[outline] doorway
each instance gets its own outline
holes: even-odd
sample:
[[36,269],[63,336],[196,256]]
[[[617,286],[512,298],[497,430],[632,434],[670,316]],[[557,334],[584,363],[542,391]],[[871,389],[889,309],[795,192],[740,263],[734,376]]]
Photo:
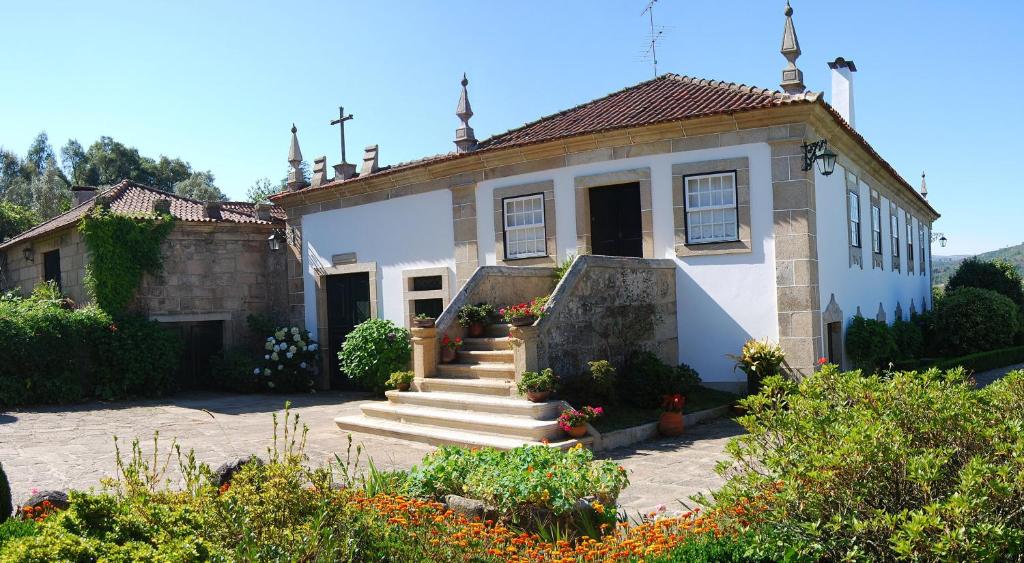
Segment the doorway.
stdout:
[[643,257],[643,246],[641,204],[639,184],[633,183],[591,188],[588,193],[589,198],[591,229],[591,252],[596,255],[631,257]]
[[831,322],[826,324],[827,346],[827,358],[829,362],[837,366],[842,367],[842,322]]
[[167,328],[176,331],[179,335],[182,346],[177,378],[177,387],[181,390],[190,390],[208,388],[211,380],[211,370],[214,357],[222,356],[224,348],[224,321],[218,320],[207,320],[205,321],[180,321],[163,323]]
[[340,372],[338,354],[347,336],[357,325],[370,318],[370,276],[368,272],[329,275],[325,277],[327,320],[327,343],[328,363],[330,371],[330,384],[332,388],[351,389],[354,385]]

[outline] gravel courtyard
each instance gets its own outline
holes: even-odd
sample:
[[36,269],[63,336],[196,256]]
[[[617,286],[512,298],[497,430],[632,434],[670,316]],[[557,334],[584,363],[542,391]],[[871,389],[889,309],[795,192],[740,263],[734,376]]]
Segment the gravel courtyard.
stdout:
[[[152,453],[153,432],[159,430],[161,452],[168,452],[173,438],[186,450],[194,449],[198,459],[215,467],[224,461],[253,453],[264,455],[272,437],[272,412],[282,413],[285,400],[292,401],[292,410],[309,429],[306,451],[312,464],[333,460],[335,453],[346,459],[347,435],[335,426],[333,418],[345,414],[357,414],[366,394],[333,392],[312,395],[254,395],[186,394],[162,400],[90,404],[60,407],[48,407],[0,413],[0,459],[9,477],[15,502],[25,501],[33,489],[99,488],[101,479],[115,473],[114,436],[118,436],[122,452],[129,450],[132,438],[140,437],[144,451]],[[663,503],[674,509],[678,501],[721,484],[713,469],[729,438],[742,432],[733,420],[724,419],[693,427],[681,438],[658,440],[601,453],[628,468],[632,483],[619,500],[630,515]],[[433,447],[413,442],[364,434],[353,434],[353,443],[362,445],[366,453],[380,469],[406,469],[418,462]]]

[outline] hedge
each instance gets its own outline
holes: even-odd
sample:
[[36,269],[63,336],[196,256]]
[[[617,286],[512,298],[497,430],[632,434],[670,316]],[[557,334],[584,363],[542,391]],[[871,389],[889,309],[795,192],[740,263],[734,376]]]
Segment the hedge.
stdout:
[[939,370],[948,370],[959,366],[971,371],[978,372],[1004,367],[1024,362],[1024,345],[968,355],[960,357],[943,360],[935,364]]

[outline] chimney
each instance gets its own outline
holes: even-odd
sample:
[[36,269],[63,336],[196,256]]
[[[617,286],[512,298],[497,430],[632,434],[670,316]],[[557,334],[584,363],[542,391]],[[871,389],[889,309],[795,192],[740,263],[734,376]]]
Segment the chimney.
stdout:
[[76,206],[89,201],[96,197],[97,193],[97,188],[93,186],[76,185],[71,187],[75,200]]
[[855,128],[853,73],[857,71],[854,61],[839,57],[828,63],[831,73],[831,105],[848,123],[851,127]]
[[169,199],[160,198],[153,201],[152,206],[153,212],[157,214],[170,214],[171,202]]
[[265,221],[269,222],[272,221],[272,217],[271,213],[272,205],[264,203],[257,203],[255,207],[256,218],[261,221]]
[[221,213],[222,203],[218,201],[212,201],[204,203],[204,210],[203,214],[204,218],[216,220],[220,220],[222,217]]
[[364,176],[379,171],[378,156],[378,145],[369,145],[365,149],[362,166],[360,170],[360,176]]
[[311,179],[311,186],[315,188],[327,183],[329,181],[326,170],[327,167],[326,162],[326,156],[322,156],[314,159],[313,173]]

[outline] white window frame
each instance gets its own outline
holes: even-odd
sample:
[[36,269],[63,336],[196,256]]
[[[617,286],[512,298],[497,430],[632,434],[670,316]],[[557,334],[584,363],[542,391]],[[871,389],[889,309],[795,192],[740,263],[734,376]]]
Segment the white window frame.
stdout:
[[907,214],[905,218],[906,224],[905,231],[906,229],[907,257],[908,270],[915,268],[914,259],[915,255],[914,250],[913,223],[913,219],[911,215]]
[[[683,181],[683,193],[686,239],[688,245],[728,242],[734,242],[740,240],[739,225],[737,180],[735,171],[727,171],[704,174],[684,176]],[[707,211],[719,211],[732,212],[734,232],[720,236],[695,239],[691,236],[694,225],[692,217]],[[729,178],[731,182],[731,203],[725,203],[691,206],[691,182],[697,182],[699,191],[699,182],[705,179],[710,180],[716,178]],[[717,224],[728,225],[729,221],[719,223],[711,222],[712,227]],[[699,204],[700,195],[698,191],[697,196]],[[708,196],[713,198],[713,193]]]
[[848,191],[848,195],[849,215],[848,219],[851,238],[851,246],[860,248],[862,244],[861,235],[861,223],[859,201],[859,194],[853,191]]
[[881,209],[879,205],[872,204],[871,208],[872,230],[872,250],[874,254],[882,254],[882,231],[880,221],[880,215]]
[[[502,207],[503,237],[505,260],[512,260],[547,256],[547,236],[545,218],[544,192],[526,195],[503,198],[501,203]],[[541,232],[541,251],[510,254],[509,233],[530,231],[538,228]],[[535,201],[540,201],[540,222],[520,225],[509,225],[510,217],[517,214],[513,211],[510,216],[508,206],[518,201]]]
[[900,242],[898,213],[890,216],[890,224],[891,236],[892,256],[898,258],[900,255]]

